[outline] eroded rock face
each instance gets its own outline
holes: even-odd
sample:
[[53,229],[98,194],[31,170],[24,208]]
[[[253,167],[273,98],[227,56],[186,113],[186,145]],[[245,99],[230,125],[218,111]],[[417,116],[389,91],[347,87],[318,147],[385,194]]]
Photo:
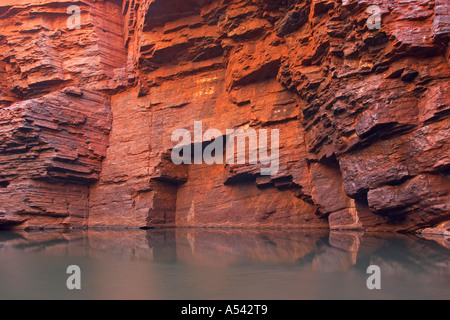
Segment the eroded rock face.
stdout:
[[[372,15],[367,1],[176,0],[79,1],[81,28],[68,28],[67,2],[22,0],[17,6],[0,1],[0,20],[5,31],[0,42],[0,104],[0,225],[27,227],[92,226],[254,226],[413,231],[437,226],[450,219],[449,65],[450,5],[443,0],[406,2],[378,1],[381,20],[380,29],[367,27]],[[225,137],[226,130],[279,130],[279,169],[270,176],[261,175],[262,164],[174,164],[171,158],[173,131],[184,128],[193,133],[195,121],[202,121],[202,133],[209,129],[218,129]],[[199,147],[192,139],[192,149]]]

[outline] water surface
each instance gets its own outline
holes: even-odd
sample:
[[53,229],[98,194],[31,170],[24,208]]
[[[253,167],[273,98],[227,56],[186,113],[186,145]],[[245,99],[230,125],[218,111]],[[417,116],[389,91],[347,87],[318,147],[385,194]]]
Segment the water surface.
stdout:
[[[0,299],[212,299],[216,300],[233,299],[437,299],[450,299],[450,241],[442,236],[427,240],[408,235],[368,234],[349,232],[337,232],[289,230],[193,229],[152,229],[154,230],[102,231],[89,230],[65,233],[55,232],[22,232],[0,231]],[[69,265],[78,265],[81,270],[81,290],[69,290],[65,284],[69,275],[66,271]],[[381,271],[381,290],[368,290],[366,283],[368,276],[367,271],[368,265],[378,265]]]

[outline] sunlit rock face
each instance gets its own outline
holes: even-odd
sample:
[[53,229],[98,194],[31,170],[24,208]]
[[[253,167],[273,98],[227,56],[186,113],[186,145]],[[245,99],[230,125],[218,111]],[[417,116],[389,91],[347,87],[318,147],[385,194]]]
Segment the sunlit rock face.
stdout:
[[[450,4],[443,0],[403,2],[379,1],[375,8],[368,1],[176,0],[78,1],[74,9],[68,1],[21,0],[15,2],[0,0],[0,135],[0,226],[26,228],[185,226],[283,227],[412,231],[425,228],[448,231],[437,227],[450,220],[449,183],[450,148],[449,69]],[[237,164],[238,162],[174,164],[171,153],[177,142],[171,136],[177,129],[192,132],[191,149],[205,151],[212,138],[195,141],[194,122],[202,122],[202,134],[211,129],[221,132],[225,141],[227,129],[248,132],[279,131],[278,168],[272,175],[261,175],[262,162]]]

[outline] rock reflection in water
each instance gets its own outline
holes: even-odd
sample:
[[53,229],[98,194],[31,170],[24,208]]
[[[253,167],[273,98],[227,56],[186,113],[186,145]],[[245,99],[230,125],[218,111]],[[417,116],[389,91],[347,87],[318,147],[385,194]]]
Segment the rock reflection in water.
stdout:
[[[90,230],[66,233],[50,232],[0,232],[0,299],[26,298],[149,299],[292,299],[425,298],[450,298],[450,259],[449,240],[441,237],[427,240],[405,235],[367,234],[355,232],[339,232],[287,230],[199,229],[180,229],[105,231]],[[71,292],[65,288],[65,267],[70,264],[79,264],[83,273],[83,289],[79,292]],[[382,274],[382,290],[371,291],[366,288],[367,267],[373,264],[380,266]]]

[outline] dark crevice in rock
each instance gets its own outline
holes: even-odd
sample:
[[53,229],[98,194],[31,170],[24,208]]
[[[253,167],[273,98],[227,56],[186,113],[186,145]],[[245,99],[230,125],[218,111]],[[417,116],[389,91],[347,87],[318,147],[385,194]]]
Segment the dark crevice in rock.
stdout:
[[10,182],[8,181],[0,181],[0,188],[7,188],[10,184]]

